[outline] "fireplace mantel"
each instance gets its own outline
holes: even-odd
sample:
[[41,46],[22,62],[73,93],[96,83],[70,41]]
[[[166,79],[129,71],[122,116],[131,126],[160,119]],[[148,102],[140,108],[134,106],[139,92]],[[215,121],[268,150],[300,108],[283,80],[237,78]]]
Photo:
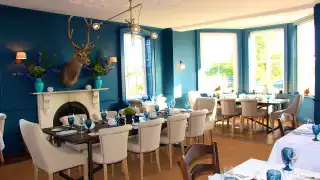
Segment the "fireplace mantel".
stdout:
[[99,92],[107,90],[110,88],[99,88],[101,89],[79,90],[56,91],[50,92],[30,93],[31,95],[35,95],[37,98],[38,114],[38,118],[41,128],[53,127],[53,119],[55,114],[59,107],[66,103],[71,102],[78,102],[84,105],[87,109],[90,115],[89,118],[94,114],[100,114],[100,105]]

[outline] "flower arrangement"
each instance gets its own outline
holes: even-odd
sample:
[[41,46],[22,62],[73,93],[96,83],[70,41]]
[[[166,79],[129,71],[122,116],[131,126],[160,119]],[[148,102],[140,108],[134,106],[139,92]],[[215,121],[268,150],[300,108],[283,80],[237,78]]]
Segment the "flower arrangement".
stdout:
[[92,77],[103,76],[107,75],[111,70],[115,67],[113,63],[111,62],[110,61],[108,57],[101,55],[99,55],[97,59],[94,61],[89,64],[91,65],[85,65],[83,66],[84,70],[90,73]]
[[47,53],[45,52],[40,52],[39,51],[37,60],[33,63],[27,60],[24,60],[24,65],[27,69],[27,72],[16,72],[12,74],[15,76],[19,76],[24,77],[30,79],[34,79],[43,77],[46,73],[51,72],[56,73],[60,73],[60,70],[56,68],[51,68],[53,62],[56,56],[56,54],[54,54],[51,56],[49,62],[47,59]]

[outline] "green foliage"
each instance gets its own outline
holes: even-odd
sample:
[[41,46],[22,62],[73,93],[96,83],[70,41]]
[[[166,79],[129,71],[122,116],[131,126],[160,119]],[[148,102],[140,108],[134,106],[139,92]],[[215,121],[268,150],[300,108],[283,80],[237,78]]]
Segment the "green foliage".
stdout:
[[214,76],[219,74],[219,71],[221,75],[231,77],[229,76],[233,76],[233,64],[231,63],[215,63],[217,64],[213,64],[209,70],[205,72],[206,76]]
[[30,65],[28,68],[28,72],[32,77],[36,78],[40,78],[44,75],[46,70],[40,66]]
[[256,59],[257,61],[266,60],[267,56],[266,54],[266,50],[265,37],[263,36],[256,36],[255,39],[256,55]]
[[277,80],[282,79],[283,70],[282,69],[280,65],[280,63],[276,62],[278,63],[272,63],[271,66],[271,79],[273,80]]
[[104,76],[108,74],[114,67],[114,65],[108,61],[108,58],[100,53],[95,61],[91,61],[91,64],[89,66],[85,65],[83,66],[85,70],[87,70],[91,73],[91,77],[102,76]]
[[135,114],[135,109],[132,107],[128,107],[124,109],[124,114],[130,116]]

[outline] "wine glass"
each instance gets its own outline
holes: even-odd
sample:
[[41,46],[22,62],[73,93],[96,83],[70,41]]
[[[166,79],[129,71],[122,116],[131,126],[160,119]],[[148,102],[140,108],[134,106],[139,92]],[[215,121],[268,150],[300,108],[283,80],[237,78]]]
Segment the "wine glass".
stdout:
[[154,107],[155,111],[157,111],[158,112],[160,108],[159,105],[155,105]]
[[222,174],[223,173],[221,176],[222,180],[230,179],[234,179],[232,171],[233,167],[231,166],[225,166],[223,169],[223,170]]
[[85,122],[85,120],[84,116],[80,116],[79,122],[80,126],[80,132],[78,133],[84,133],[83,129],[82,129]]
[[307,124],[309,124],[314,125],[315,123],[313,119],[307,119]]
[[73,116],[69,116],[68,118],[68,122],[70,126],[69,129],[72,129],[74,122],[74,117]]
[[191,107],[189,103],[185,103],[185,108],[188,112],[191,108]]
[[267,170],[267,180],[281,180],[281,172],[279,170],[271,169],[269,170]]
[[293,169],[289,166],[291,165],[297,160],[296,151],[292,148],[286,147],[282,149],[282,158],[285,164],[285,167],[282,169],[286,171],[292,171]]
[[312,140],[315,141],[319,141],[317,138],[317,136],[319,133],[320,132],[319,125],[312,125],[312,130],[315,136],[316,137]]
[[175,100],[172,100],[171,103],[171,108],[174,108],[175,106]]
[[102,111],[101,114],[102,122],[105,123],[106,123],[107,114],[106,111]]
[[85,121],[85,124],[87,128],[88,132],[89,132],[92,124],[92,120],[88,119]]
[[148,111],[144,111],[144,118],[147,120],[149,117],[150,113]]
[[270,100],[270,95],[266,95],[267,102],[268,101]]

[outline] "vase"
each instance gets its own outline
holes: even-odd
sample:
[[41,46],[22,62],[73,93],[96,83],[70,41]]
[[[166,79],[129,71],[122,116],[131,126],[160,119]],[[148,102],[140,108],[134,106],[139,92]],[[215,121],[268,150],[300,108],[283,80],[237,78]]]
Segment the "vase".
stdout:
[[102,87],[102,81],[100,77],[101,76],[97,76],[95,79],[95,80],[94,84],[96,89],[98,89]]
[[36,78],[34,86],[36,92],[42,92],[44,88],[44,83],[43,83],[41,78]]
[[133,115],[126,115],[126,124],[132,124],[132,121]]

